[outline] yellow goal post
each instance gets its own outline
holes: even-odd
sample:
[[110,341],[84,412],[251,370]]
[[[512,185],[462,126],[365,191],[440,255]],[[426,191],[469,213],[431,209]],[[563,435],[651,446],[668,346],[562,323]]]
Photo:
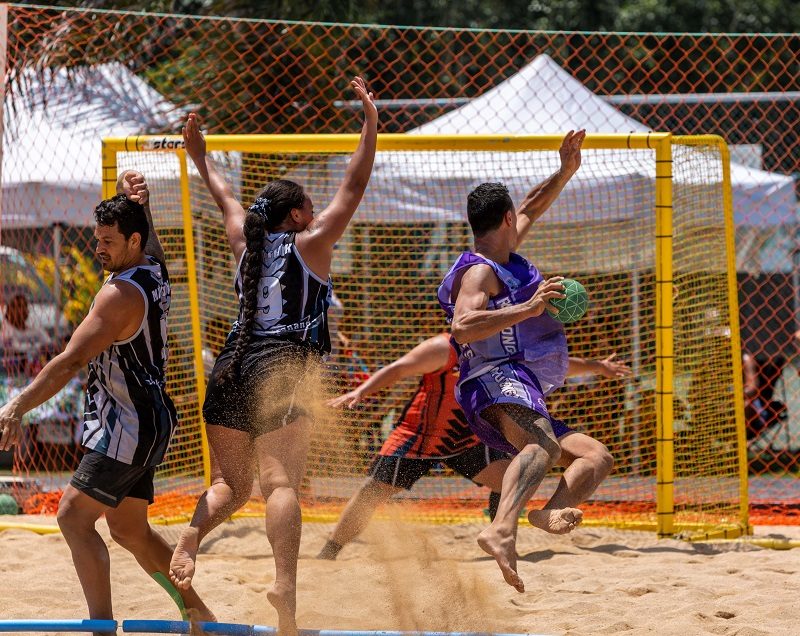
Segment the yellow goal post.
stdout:
[[[538,220],[520,251],[546,273],[582,279],[592,302],[586,318],[566,327],[571,355],[599,359],[614,354],[630,363],[634,375],[626,379],[579,378],[550,396],[554,416],[606,443],[615,458],[615,469],[586,506],[587,518],[598,523],[693,538],[735,537],[748,532],[747,475],[729,159],[725,142],[717,136],[680,137],[667,133],[586,135],[582,166],[553,206]],[[517,204],[528,189],[556,170],[562,135],[526,136],[382,134],[367,195],[336,250],[332,270],[341,313],[337,324],[345,344],[332,354],[331,391],[342,391],[428,337],[447,328],[435,300],[436,285],[460,251],[470,248],[465,195],[481,181],[503,181]],[[181,427],[158,477],[156,516],[166,520],[184,516],[209,478],[209,453],[203,430],[201,409],[208,366],[238,310],[231,286],[234,269],[220,217],[177,136],[136,136],[102,140],[103,197],[113,196],[117,175],[123,168],[143,171],[151,188],[151,208],[167,257],[173,288],[169,385],[181,415]],[[320,211],[332,199],[358,135],[208,135],[205,144],[246,208],[267,180],[286,177],[300,181]],[[408,381],[347,415],[319,411],[326,422],[313,441],[303,495],[307,516],[331,520],[356,488],[370,460],[397,419],[417,384]],[[432,522],[480,519],[484,493],[444,467],[424,479],[395,506],[411,518]],[[543,483],[541,498],[546,498],[561,478],[558,472]]]

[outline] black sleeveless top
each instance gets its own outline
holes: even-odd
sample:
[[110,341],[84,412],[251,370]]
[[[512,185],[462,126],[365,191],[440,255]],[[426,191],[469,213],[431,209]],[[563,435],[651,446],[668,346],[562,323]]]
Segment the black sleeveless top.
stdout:
[[[268,233],[263,250],[261,276],[258,287],[256,318],[251,335],[277,337],[310,345],[324,354],[330,352],[331,346],[328,324],[327,311],[330,304],[333,287],[330,277],[325,281],[316,276],[305,264],[295,244],[296,233],[292,232]],[[239,318],[233,329],[237,329],[243,318],[243,282],[241,268],[246,253],[245,249],[235,276],[235,290],[239,298],[240,306]]]
[[88,365],[88,381],[82,442],[84,446],[126,464],[138,466],[155,466],[162,461],[177,423],[177,414],[174,404],[166,392],[167,322],[171,298],[170,284],[165,266],[156,259],[148,256],[148,264],[112,274],[105,282],[123,280],[137,288],[145,300],[145,313],[139,330],[127,340],[115,342],[107,349],[91,360]]

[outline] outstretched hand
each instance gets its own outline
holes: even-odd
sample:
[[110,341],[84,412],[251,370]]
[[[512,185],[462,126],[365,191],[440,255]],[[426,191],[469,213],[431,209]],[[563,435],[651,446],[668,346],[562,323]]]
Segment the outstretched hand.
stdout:
[[597,374],[606,378],[622,378],[632,375],[632,371],[625,361],[619,360],[615,360],[616,353],[612,353],[611,355],[601,360],[596,361],[598,368]]
[[203,158],[206,152],[206,143],[205,138],[200,129],[196,113],[189,113],[186,123],[182,129],[182,133],[186,152],[195,161]]
[[577,171],[581,164],[581,147],[586,135],[586,130],[576,131],[570,131],[566,134],[559,150],[561,161],[561,170],[571,175]]
[[129,171],[125,173],[122,182],[122,191],[128,199],[142,205],[146,205],[149,199],[149,190],[145,178],[140,172],[134,171]]
[[377,125],[378,115],[373,93],[367,90],[365,81],[358,75],[351,81],[351,85],[362,102],[365,122],[369,123],[373,123]]
[[364,397],[357,388],[338,397],[330,399],[326,402],[327,406],[334,408],[340,408],[342,407],[350,409],[354,408]]

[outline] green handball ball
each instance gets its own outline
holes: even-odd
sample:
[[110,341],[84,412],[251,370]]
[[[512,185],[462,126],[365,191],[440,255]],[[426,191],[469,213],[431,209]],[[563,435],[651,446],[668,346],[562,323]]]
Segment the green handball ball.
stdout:
[[559,298],[551,299],[550,303],[558,309],[558,313],[552,313],[548,308],[548,312],[554,318],[563,323],[571,323],[577,321],[586,313],[588,306],[588,295],[583,285],[579,282],[573,279],[563,279],[562,283],[564,287],[565,298]]
[[18,505],[16,501],[11,495],[4,493],[0,494],[0,515],[14,515],[18,514],[19,510]]

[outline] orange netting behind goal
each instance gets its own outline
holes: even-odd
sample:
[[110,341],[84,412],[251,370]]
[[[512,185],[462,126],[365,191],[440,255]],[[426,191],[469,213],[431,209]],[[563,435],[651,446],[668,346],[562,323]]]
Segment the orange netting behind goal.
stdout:
[[[541,107],[533,100],[513,102],[514,116],[507,114],[508,100],[482,102],[481,122],[551,122],[562,133],[572,118],[595,121],[595,132],[627,132],[638,126],[681,134],[719,134],[733,147],[737,266],[743,346],[755,362],[756,386],[746,410],[751,502],[791,521],[800,500],[800,397],[796,307],[800,276],[796,187],[788,176],[800,172],[798,35],[719,35],[492,31],[239,20],[31,6],[8,4],[0,228],[3,311],[20,291],[29,298],[31,319],[49,333],[48,346],[24,361],[13,355],[4,365],[3,391],[11,395],[57,350],[85,312],[102,279],[92,252],[91,210],[100,198],[99,140],[103,137],[143,133],[176,133],[185,114],[195,110],[210,133],[337,133],[357,130],[359,113],[348,90],[348,78],[361,73],[381,101],[381,132],[407,132],[435,120],[475,101],[546,54],[547,77],[527,75],[523,86],[560,95]],[[75,435],[82,409],[81,385],[77,381],[32,420],[24,443],[13,458],[14,473],[43,491],[64,483],[78,456]],[[385,256],[384,241],[407,247],[410,234],[388,227],[370,243],[377,259]],[[350,364],[354,374],[383,360],[361,345]],[[189,405],[197,383],[192,366],[173,367],[174,377],[188,379],[182,399]],[[361,298],[344,276],[341,294],[351,306]],[[455,223],[444,232],[456,243],[466,240],[463,226]],[[183,228],[165,228],[164,241],[181,244]],[[597,404],[613,403],[618,389],[604,389],[597,394]],[[703,280],[678,283],[681,294],[703,286]],[[453,116],[455,134],[475,122]],[[437,321],[424,318],[419,330],[439,329]],[[0,471],[8,471],[13,459],[0,453]],[[198,440],[186,438],[179,446],[195,450]],[[434,230],[421,225],[414,234],[425,237]],[[354,318],[344,317],[344,329],[355,330]],[[354,226],[356,241],[367,230]]]
[[[336,412],[325,407],[325,396],[346,390],[411,349],[419,341],[447,329],[435,295],[438,284],[460,252],[469,248],[472,236],[462,216],[466,190],[488,178],[505,183],[516,201],[558,168],[558,153],[533,136],[515,153],[454,136],[448,144],[431,137],[417,137],[395,150],[378,151],[370,184],[358,212],[336,249],[332,270],[338,302],[333,352],[327,366],[327,390],[301,397],[317,420],[303,493],[306,516],[329,520],[358,488],[369,465],[415,390],[417,378],[368,399],[360,410]],[[657,419],[658,362],[656,308],[656,157],[647,135],[637,137],[599,138],[584,151],[581,169],[548,212],[537,223],[520,250],[545,273],[576,277],[591,291],[591,307],[586,317],[566,329],[572,355],[599,360],[615,354],[631,363],[633,379],[576,378],[551,398],[550,409],[570,426],[603,441],[615,457],[616,469],[593,497],[594,522],[654,528],[658,518],[657,493],[658,450]],[[730,238],[726,216],[723,148],[717,139],[682,139],[672,147],[672,223],[674,279],[673,317],[662,323],[674,331],[674,511],[675,531],[742,527],[740,461],[733,352],[738,349],[735,329],[731,331]],[[158,476],[162,497],[153,514],[176,515],[198,489],[202,466],[192,324],[198,323],[204,359],[211,362],[239,309],[231,284],[234,267],[220,214],[191,164],[184,189],[180,154],[152,139],[108,141],[115,150],[115,169],[134,168],[149,176],[156,225],[161,233],[183,237],[168,243],[168,266],[173,273],[173,354],[169,387],[180,399],[182,430]],[[214,153],[215,161],[245,205],[271,178],[288,178],[302,183],[318,210],[327,207],[342,180],[348,156],[324,149],[325,139],[302,138],[309,151],[292,151],[298,141],[285,137],[280,152],[267,136],[240,139],[215,136],[208,141],[234,150]],[[410,518],[435,522],[481,518],[488,494],[445,468],[419,481],[392,509]],[[549,476],[537,498],[552,493],[560,476]],[[196,280],[197,294],[193,300],[190,281]]]

